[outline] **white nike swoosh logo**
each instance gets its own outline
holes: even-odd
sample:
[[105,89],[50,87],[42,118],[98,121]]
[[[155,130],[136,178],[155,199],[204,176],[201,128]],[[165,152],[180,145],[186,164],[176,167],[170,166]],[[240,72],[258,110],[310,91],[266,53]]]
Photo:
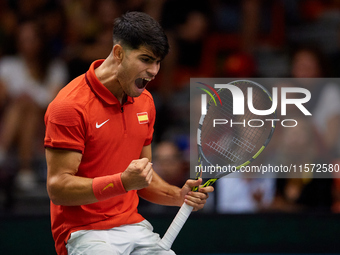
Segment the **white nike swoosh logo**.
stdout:
[[103,126],[103,125],[109,121],[109,119],[100,124],[97,123],[99,122],[96,122],[96,127],[97,129]]

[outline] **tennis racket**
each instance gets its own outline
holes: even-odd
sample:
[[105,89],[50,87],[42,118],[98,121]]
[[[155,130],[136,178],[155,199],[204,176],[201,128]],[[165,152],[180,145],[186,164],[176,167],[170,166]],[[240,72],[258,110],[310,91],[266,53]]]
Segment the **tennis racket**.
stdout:
[[[256,115],[243,105],[244,111],[243,115],[234,115],[234,107],[233,95],[230,89],[220,88],[213,96],[207,104],[207,110],[205,115],[201,115],[197,132],[198,162],[201,169],[207,166],[228,166],[238,170],[242,167],[248,165],[256,159],[263,151],[270,141],[275,129],[276,115],[276,111],[268,115]],[[251,89],[252,93],[252,104],[255,109],[264,111],[272,108],[272,97],[268,90],[261,85],[255,82],[247,80],[238,80],[227,84],[235,86],[246,95]],[[159,243],[159,246],[166,250],[170,249],[174,241],[193,209],[194,208],[184,203],[183,204],[163,237]],[[210,179],[201,186],[206,187],[214,184],[216,180],[232,172],[230,171],[221,171],[209,177]],[[202,172],[197,172],[197,177],[202,176]],[[192,191],[197,191],[199,187],[194,187]],[[218,99],[222,105],[215,104]],[[210,85],[202,84],[209,87]]]

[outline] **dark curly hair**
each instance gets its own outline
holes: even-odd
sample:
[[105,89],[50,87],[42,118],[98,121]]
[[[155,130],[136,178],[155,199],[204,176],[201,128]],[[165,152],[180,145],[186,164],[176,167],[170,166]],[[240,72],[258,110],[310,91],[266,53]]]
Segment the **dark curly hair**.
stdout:
[[114,23],[113,32],[113,43],[115,44],[120,43],[123,47],[125,46],[133,49],[137,49],[142,46],[143,46],[149,49],[154,53],[156,57],[163,59],[168,54],[169,50],[169,46],[167,37],[164,31],[158,22],[151,17],[145,13],[141,12],[127,12],[127,13],[116,19]]

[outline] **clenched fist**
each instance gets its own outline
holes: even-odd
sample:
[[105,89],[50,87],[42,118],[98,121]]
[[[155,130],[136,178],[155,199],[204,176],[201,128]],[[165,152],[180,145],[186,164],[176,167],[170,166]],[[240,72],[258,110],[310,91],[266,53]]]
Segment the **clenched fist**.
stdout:
[[152,163],[149,162],[148,158],[141,158],[143,159],[134,160],[130,163],[126,170],[122,173],[121,177],[122,183],[126,191],[135,190],[139,190],[148,187],[152,180],[153,169],[152,171]]

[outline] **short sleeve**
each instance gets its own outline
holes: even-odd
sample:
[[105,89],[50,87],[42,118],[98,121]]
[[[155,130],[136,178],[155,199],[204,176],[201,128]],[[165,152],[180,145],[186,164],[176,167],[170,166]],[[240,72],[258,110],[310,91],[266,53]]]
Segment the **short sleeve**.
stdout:
[[45,133],[44,146],[50,148],[71,150],[80,152],[84,154],[85,144],[85,134],[86,132],[84,115],[80,109],[78,109],[70,104],[55,103],[51,103],[46,112],[45,117],[46,132]]

